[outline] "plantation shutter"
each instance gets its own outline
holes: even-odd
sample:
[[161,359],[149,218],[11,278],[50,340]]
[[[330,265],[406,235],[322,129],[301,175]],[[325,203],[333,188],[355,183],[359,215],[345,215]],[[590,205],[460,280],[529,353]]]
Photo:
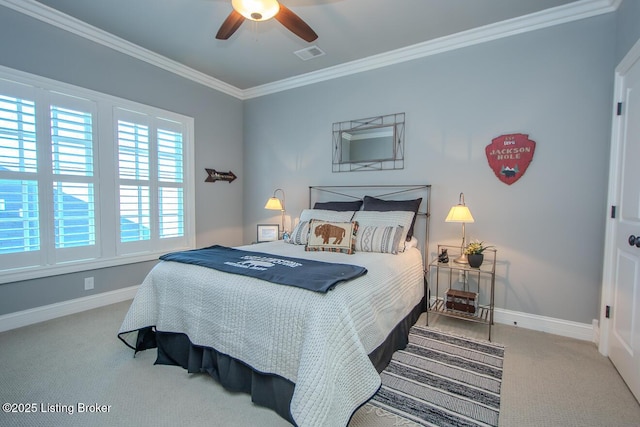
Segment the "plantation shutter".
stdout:
[[0,95],[0,254],[17,254],[9,258],[11,263],[21,266],[37,263],[39,256],[29,256],[40,250],[40,229],[39,225],[40,209],[38,186],[37,166],[36,123],[35,101],[18,96]]
[[54,258],[55,262],[61,262],[97,258],[100,254],[96,216],[97,192],[97,179],[95,171],[95,134],[94,123],[96,112],[95,104],[90,101],[54,93],[49,93],[48,113],[49,117],[48,131],[50,139],[48,147],[46,165],[51,172],[46,187],[49,193],[47,197],[51,201],[52,209],[47,220],[53,242]]
[[63,248],[95,245],[96,241],[94,188],[93,182],[84,179],[93,177],[93,130],[91,113],[71,110],[56,106],[51,106],[51,122],[52,166],[55,179],[53,183],[55,248]]
[[[159,238],[184,237],[184,223],[183,154],[183,132],[167,129],[158,129],[157,133],[158,149],[158,184]],[[161,123],[161,126],[169,127],[169,123]]]
[[119,189],[120,237],[121,242],[131,242],[149,240],[151,236],[151,212],[149,171],[150,163],[149,126],[124,120],[118,120],[117,128],[118,142],[119,175],[120,181]]
[[153,248],[172,247],[177,239],[185,240],[184,147],[182,124],[174,122],[120,109],[117,113],[118,172],[119,182],[118,188],[119,226],[119,253],[129,253]]

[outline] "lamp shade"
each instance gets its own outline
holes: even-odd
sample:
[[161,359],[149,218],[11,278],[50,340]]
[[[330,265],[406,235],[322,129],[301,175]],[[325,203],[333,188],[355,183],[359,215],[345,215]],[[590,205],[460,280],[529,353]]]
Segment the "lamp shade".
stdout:
[[447,222],[455,222],[462,223],[462,243],[460,249],[460,256],[454,260],[455,263],[464,264],[468,264],[468,260],[464,250],[466,237],[465,236],[465,223],[475,223],[474,219],[470,211],[464,202],[464,194],[460,192],[459,203],[451,208],[445,220]]
[[264,208],[270,210],[284,210],[282,203],[280,199],[276,197],[273,197],[269,198]]
[[232,7],[245,18],[255,21],[264,21],[272,18],[278,13],[280,6],[277,0],[232,0]]
[[452,207],[449,212],[445,220],[447,222],[455,222],[470,223],[474,223],[474,219],[468,207],[464,205],[459,204]]

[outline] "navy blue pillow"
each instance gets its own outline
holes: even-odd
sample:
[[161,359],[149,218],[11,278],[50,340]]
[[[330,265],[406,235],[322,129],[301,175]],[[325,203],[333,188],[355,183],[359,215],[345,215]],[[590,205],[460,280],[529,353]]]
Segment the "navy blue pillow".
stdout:
[[398,201],[394,200],[384,200],[369,196],[364,197],[363,211],[410,211],[415,213],[409,230],[407,236],[407,241],[410,240],[413,235],[417,212],[422,201],[422,198],[411,200],[402,200]]
[[345,201],[323,202],[315,202],[314,209],[330,210],[337,211],[359,211],[364,201],[360,200],[354,201]]

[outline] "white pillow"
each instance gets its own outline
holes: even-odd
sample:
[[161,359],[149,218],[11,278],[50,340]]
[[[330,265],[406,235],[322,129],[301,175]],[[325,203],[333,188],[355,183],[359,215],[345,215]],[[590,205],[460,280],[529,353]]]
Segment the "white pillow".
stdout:
[[374,226],[383,227],[390,226],[392,227],[399,226],[403,227],[401,239],[398,245],[398,251],[403,252],[405,248],[406,237],[414,217],[414,213],[409,211],[387,211],[383,212],[379,211],[357,211],[354,216],[353,221],[357,221],[360,228],[368,226]]
[[316,219],[325,221],[336,222],[348,222],[352,220],[355,211],[338,211],[315,209],[306,209],[301,212],[300,218],[300,222],[305,221],[309,221],[312,219]]
[[405,250],[411,248],[418,248],[418,241],[415,235],[413,236],[412,236],[410,240],[405,243]]

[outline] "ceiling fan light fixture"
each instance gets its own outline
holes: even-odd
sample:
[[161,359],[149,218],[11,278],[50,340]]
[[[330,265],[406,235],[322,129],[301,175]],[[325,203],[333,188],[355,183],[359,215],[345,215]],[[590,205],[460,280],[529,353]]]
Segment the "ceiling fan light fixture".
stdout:
[[247,19],[255,21],[264,21],[272,18],[280,11],[280,6],[277,0],[232,0],[232,5],[235,10]]

